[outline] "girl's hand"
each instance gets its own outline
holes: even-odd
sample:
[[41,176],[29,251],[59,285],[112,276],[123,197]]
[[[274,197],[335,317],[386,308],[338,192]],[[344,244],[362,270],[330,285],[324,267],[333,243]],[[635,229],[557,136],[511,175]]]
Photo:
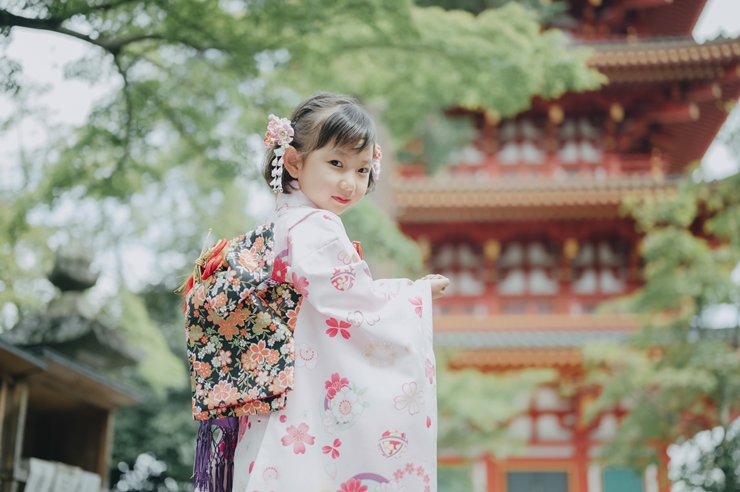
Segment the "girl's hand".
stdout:
[[436,274],[425,275],[421,280],[430,280],[431,284],[432,295],[433,299],[439,298],[445,295],[445,289],[450,285],[450,280],[442,275]]

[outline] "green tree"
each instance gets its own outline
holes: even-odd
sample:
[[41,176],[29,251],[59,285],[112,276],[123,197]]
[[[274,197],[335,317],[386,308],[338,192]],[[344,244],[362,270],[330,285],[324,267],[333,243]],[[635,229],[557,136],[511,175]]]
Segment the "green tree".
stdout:
[[515,454],[524,450],[527,441],[510,434],[507,428],[512,419],[528,410],[534,390],[541,385],[554,382],[557,376],[555,371],[547,369],[531,369],[503,375],[484,373],[474,368],[450,369],[448,364],[454,354],[438,354],[437,366],[438,448],[445,452],[468,458],[474,458],[483,454],[493,454],[500,458]]
[[[361,0],[271,1],[251,3],[185,0],[175,2],[114,0],[106,2],[43,0],[9,1],[0,10],[0,37],[18,27],[45,30],[77,38],[97,48],[93,54],[67,67],[68,76],[94,81],[114,74],[121,80],[121,89],[96,108],[87,124],[77,132],[73,142],[63,142],[58,162],[47,167],[34,196],[47,201],[73,186],[84,186],[88,196],[128,197],[149,180],[159,180],[174,166],[187,166],[209,177],[198,185],[207,190],[245,173],[246,135],[262,132],[267,112],[284,113],[303,95],[318,88],[356,93],[369,100],[378,99],[385,103],[384,120],[401,140],[432,111],[453,106],[492,108],[507,116],[527,107],[532,95],[557,96],[568,90],[593,88],[603,79],[585,67],[586,50],[566,50],[566,38],[557,31],[541,31],[535,14],[515,3],[474,16],[467,12],[417,7],[408,1]],[[14,93],[19,89],[16,67],[7,61],[1,86]]]
[[[450,10],[463,10],[477,15],[485,10],[499,8],[510,2],[516,0],[417,0],[417,4],[423,6],[438,6]],[[568,4],[563,1],[541,0],[518,0],[518,2],[529,9],[536,11],[540,18],[541,22],[545,23],[557,15],[566,12],[568,8]]]
[[692,466],[674,472],[674,478],[693,490],[740,490],[740,454],[736,429],[731,431],[732,418],[740,408],[740,316],[723,326],[718,326],[716,314],[720,308],[737,310],[740,306],[739,269],[740,247],[740,173],[719,181],[709,182],[684,180],[673,195],[638,197],[626,202],[625,209],[635,218],[638,229],[644,233],[644,287],[632,296],[617,303],[616,307],[636,313],[643,321],[643,326],[628,344],[619,346],[592,346],[585,351],[591,365],[590,382],[602,388],[601,394],[590,412],[591,416],[620,402],[629,401],[632,406],[615,437],[603,450],[603,456],[610,461],[642,467],[649,463],[661,463],[663,448],[669,444],[690,439],[699,432],[716,430],[719,436]]

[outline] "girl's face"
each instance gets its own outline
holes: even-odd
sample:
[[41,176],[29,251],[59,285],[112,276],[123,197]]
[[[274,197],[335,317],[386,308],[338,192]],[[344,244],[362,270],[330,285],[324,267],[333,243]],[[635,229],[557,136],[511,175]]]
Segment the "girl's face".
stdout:
[[357,203],[365,195],[369,182],[373,153],[372,145],[362,150],[326,146],[312,152],[305,158],[291,147],[287,149],[284,161],[286,170],[298,181],[301,191],[318,207],[332,212],[339,215]]

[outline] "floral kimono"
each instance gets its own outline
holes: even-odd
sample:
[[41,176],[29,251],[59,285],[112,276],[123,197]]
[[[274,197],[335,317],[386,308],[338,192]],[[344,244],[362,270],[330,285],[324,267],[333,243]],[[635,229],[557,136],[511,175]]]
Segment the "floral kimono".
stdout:
[[275,270],[285,271],[285,280],[303,295],[294,326],[294,389],[288,393],[285,408],[273,413],[240,417],[234,464],[234,492],[254,492],[339,491],[343,492],[436,491],[436,450],[437,426],[435,360],[432,348],[432,305],[430,281],[399,279],[373,281],[368,267],[350,242],[338,215],[316,208],[299,190],[289,194],[280,194],[275,215]]

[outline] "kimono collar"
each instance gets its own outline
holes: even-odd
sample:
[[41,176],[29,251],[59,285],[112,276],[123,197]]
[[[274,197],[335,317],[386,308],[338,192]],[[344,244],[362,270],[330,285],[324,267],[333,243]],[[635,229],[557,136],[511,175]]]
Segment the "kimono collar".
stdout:
[[319,208],[308,199],[305,194],[301,191],[296,182],[293,182],[288,185],[293,187],[290,194],[282,193],[278,193],[276,211],[281,211],[284,209],[289,209],[301,207]]

